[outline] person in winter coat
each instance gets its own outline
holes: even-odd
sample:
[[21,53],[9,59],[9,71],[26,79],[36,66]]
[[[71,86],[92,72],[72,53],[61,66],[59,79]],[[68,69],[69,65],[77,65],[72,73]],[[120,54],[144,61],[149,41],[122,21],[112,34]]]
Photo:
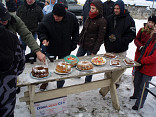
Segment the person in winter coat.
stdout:
[[33,37],[31,33],[25,25],[23,21],[16,15],[10,14],[7,12],[7,10],[1,2],[0,5],[0,24],[4,25],[6,28],[15,34],[18,33],[23,41],[25,42],[34,53],[36,53],[36,54],[38,58],[41,62],[45,62],[45,55],[41,53],[39,45],[37,43]]
[[104,44],[106,51],[107,52],[117,54],[122,56],[123,57],[127,56],[126,55],[126,51],[128,50],[129,43],[133,41],[133,40],[136,36],[136,32],[135,23],[133,19],[130,15],[128,11],[124,8],[124,2],[120,0],[119,0],[115,2],[114,9],[114,14],[110,15],[108,18],[107,22],[107,26],[106,35],[104,40]]
[[[37,30],[39,22],[41,22],[41,21],[43,17],[43,15],[41,7],[38,6],[35,0],[25,0],[23,5],[22,5],[18,8],[16,13],[18,17],[22,18],[21,19],[25,24],[29,30],[32,34],[35,40],[37,40]],[[24,49],[25,50],[26,50],[26,46],[28,46],[22,41],[21,37],[20,39],[22,42]],[[26,60],[29,61],[29,59]],[[26,56],[27,58],[27,55]]]
[[[102,43],[103,43],[106,30],[106,21],[104,17],[103,16],[103,11],[102,2],[99,0],[93,0],[90,5],[91,7],[89,14],[89,16],[86,21],[84,25],[81,34],[80,32],[79,41],[80,46],[79,48],[76,56],[81,57],[79,56],[84,56],[87,52],[87,55],[96,55],[99,50]],[[85,82],[91,82],[92,78],[92,76],[86,76]]]
[[[128,48],[130,41],[131,43],[136,36],[136,32],[135,23],[133,19],[130,15],[128,11],[129,10],[126,10],[124,6],[124,2],[121,0],[119,0],[115,2],[114,7],[114,13],[107,18],[107,26],[106,35],[104,39],[104,46],[107,53],[111,53],[115,55],[116,55],[121,58],[125,58],[127,53]],[[105,73],[105,77],[108,78],[110,77],[111,73]],[[118,81],[119,82],[115,85],[118,87],[119,87],[120,82]],[[106,87],[105,90],[109,91],[109,87]],[[112,74],[116,75],[116,72],[115,72]]]
[[[141,54],[137,61],[138,62],[141,64],[141,68],[140,65],[135,72],[134,85],[134,91],[133,96],[136,97],[132,99],[136,99],[135,105],[131,108],[134,110],[138,110],[141,98],[142,91],[144,86],[145,82],[151,81],[152,77],[155,76],[156,76],[156,69],[155,71],[156,67],[156,21],[155,19],[155,24],[154,31],[151,38],[147,41],[143,48],[141,52]],[[144,93],[142,101],[140,108],[143,108],[143,106],[145,102],[145,101],[148,93],[149,92],[145,90]],[[147,82],[145,87],[149,87],[149,82],[148,84]]]
[[[37,33],[38,33],[38,35],[40,42],[46,46],[47,54],[47,56],[55,56],[56,59],[57,55],[59,59],[63,58],[68,55],[70,55],[71,51],[75,50],[77,48],[79,32],[79,26],[78,21],[75,15],[65,10],[65,6],[62,4],[57,3],[54,7],[52,12],[46,15],[45,16],[39,25]],[[57,84],[57,88],[63,87],[63,85],[65,81],[58,81]],[[46,89],[47,84],[43,85],[41,85],[40,89]]]
[[114,2],[110,0],[108,0],[104,2],[103,5],[103,16],[107,19],[108,16],[114,13]]
[[81,14],[81,19],[83,20],[83,24],[84,24],[89,14],[90,8],[90,3],[94,0],[86,0],[85,4],[84,4],[82,13]]
[[45,6],[42,11],[43,11],[44,16],[45,15],[51,12],[52,12],[54,6],[57,2],[57,0],[50,0],[50,1],[49,5]]
[[156,23],[154,23],[156,19],[156,16],[150,16],[148,19],[148,21],[145,27],[141,28],[140,29],[138,32],[138,33],[135,39],[134,38],[134,42],[137,48],[136,49],[135,56],[134,60],[137,61],[141,53],[141,51],[146,43],[150,38],[152,31],[153,33],[154,25]]
[[16,100],[16,86],[17,76],[21,74],[23,71],[25,63],[24,51],[22,49],[22,45],[19,40],[17,36],[8,30],[2,25],[0,24],[0,62],[0,116],[3,117],[14,117],[14,111]]

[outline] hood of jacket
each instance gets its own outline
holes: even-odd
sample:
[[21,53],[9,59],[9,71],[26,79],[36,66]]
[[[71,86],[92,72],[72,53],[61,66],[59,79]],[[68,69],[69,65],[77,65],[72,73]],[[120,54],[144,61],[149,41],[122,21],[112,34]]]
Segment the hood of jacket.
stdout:
[[103,5],[101,1],[102,0],[94,0],[90,3],[93,3],[95,5],[99,12],[99,16],[102,17],[103,15]]

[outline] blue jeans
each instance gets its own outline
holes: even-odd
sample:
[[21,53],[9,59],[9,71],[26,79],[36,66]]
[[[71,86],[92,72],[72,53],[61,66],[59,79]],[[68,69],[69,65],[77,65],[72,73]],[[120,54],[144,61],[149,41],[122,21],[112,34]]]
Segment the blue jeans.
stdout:
[[[151,81],[152,77],[153,76],[149,76],[139,72],[137,69],[135,72],[134,82],[133,80],[134,84],[134,92],[133,96],[137,98],[135,105],[135,106],[139,107],[140,102],[141,98],[142,91],[144,86],[145,82],[150,81]],[[146,91],[145,89],[142,101],[141,107],[143,107],[144,104],[148,93],[147,89]],[[146,87],[149,87],[149,83],[146,83]]]
[[[21,36],[19,39],[21,42],[23,46],[23,49],[26,50],[27,45],[25,43],[21,38]],[[37,39],[37,33],[34,33],[33,36],[36,41]]]
[[[92,54],[91,53],[91,52],[85,49],[84,49],[80,46],[77,52],[77,56],[76,54],[77,57],[84,56],[87,52],[87,56]],[[85,81],[86,82],[91,82],[92,79],[92,75],[88,75],[90,76],[86,76]]]

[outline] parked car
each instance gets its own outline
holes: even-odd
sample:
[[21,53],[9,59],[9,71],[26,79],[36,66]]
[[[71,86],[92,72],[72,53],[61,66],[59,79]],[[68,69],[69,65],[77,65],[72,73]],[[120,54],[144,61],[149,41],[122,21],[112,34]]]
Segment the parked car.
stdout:
[[69,11],[75,14],[78,20],[80,25],[82,24],[81,14],[83,9],[83,6],[79,5],[77,1],[78,0],[58,0],[58,3],[61,3],[65,5],[68,11]]

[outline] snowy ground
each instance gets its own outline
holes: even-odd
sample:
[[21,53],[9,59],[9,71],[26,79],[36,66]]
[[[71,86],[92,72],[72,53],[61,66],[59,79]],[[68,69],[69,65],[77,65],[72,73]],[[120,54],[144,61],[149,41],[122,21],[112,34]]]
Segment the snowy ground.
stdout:
[[[119,112],[115,110],[112,106],[111,98],[109,93],[105,96],[107,97],[102,97],[99,93],[99,89],[85,92],[83,92],[79,94],[68,95],[67,104],[67,106],[68,110],[57,115],[49,116],[52,117],[156,117],[156,99],[152,96],[149,93],[146,102],[143,109],[140,110],[140,112],[132,110],[131,108],[134,104],[136,100],[130,100],[129,98],[133,93],[133,86],[131,73],[132,69],[130,68],[131,69],[127,69],[122,78],[122,82],[120,86],[117,90],[120,106],[120,110]],[[22,97],[27,89],[26,87],[21,87],[21,92],[17,95],[17,99],[15,111],[15,117],[32,117],[29,113],[28,108],[24,102],[19,102],[19,98]],[[85,77],[80,78],[82,79],[72,79],[66,80],[65,86],[68,86],[72,84],[76,84],[83,83]],[[135,50],[136,48],[133,42],[129,45],[129,49],[127,53],[127,57],[133,59],[134,57]],[[142,27],[144,22],[146,22],[146,20],[135,20],[137,31]],[[52,82],[48,85],[47,89],[52,89],[56,88],[56,82]],[[93,76],[93,80],[102,79],[104,74],[98,74]],[[105,52],[105,50],[103,44],[98,54],[106,53]],[[72,55],[76,55],[77,49],[71,53],[74,54]],[[156,78],[153,78],[152,82],[156,83]],[[40,90],[38,85],[36,91]],[[27,49],[27,54],[29,50],[30,49]]]

